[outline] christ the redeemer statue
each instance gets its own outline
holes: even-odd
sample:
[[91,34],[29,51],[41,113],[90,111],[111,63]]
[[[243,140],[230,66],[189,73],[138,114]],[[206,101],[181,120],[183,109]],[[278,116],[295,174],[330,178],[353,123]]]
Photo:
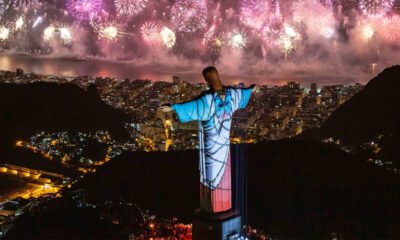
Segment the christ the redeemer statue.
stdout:
[[232,208],[231,168],[230,149],[230,132],[233,113],[238,109],[245,108],[249,100],[254,89],[255,84],[248,88],[240,88],[226,87],[221,83],[218,72],[215,67],[206,67],[202,73],[204,78],[210,87],[209,91],[205,92],[198,97],[190,101],[169,106],[164,106],[160,109],[165,112],[175,111],[178,117],[180,122],[198,121],[199,125],[199,145],[200,159],[199,163],[200,173],[200,209],[205,212],[216,213],[227,211]]

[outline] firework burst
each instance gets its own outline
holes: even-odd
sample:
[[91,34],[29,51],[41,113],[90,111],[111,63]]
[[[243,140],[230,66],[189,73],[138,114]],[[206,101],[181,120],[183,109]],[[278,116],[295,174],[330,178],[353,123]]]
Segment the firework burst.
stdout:
[[281,49],[282,51],[285,55],[285,58],[291,52],[295,50],[295,45],[293,39],[288,36],[282,36],[280,40]]
[[67,0],[66,4],[66,8],[69,14],[78,20],[87,20],[91,19],[97,15],[101,10],[102,6],[102,0]]
[[203,45],[205,45],[211,42],[214,38],[215,33],[216,29],[216,25],[214,23],[204,34],[202,42]]
[[240,10],[240,18],[243,23],[249,27],[253,28],[258,30],[259,29],[263,26],[265,22],[267,22],[272,10],[272,2],[268,0],[264,0],[260,1],[256,0],[243,0],[241,1]]
[[106,21],[99,18],[97,18],[90,22],[93,28],[98,34],[99,39],[101,39],[109,41],[115,41],[120,38],[123,34],[118,25],[115,21]]
[[114,0],[114,3],[118,14],[121,15],[128,15],[133,16],[138,14],[147,6],[148,2],[148,0]]
[[51,41],[49,40],[53,39],[56,29],[56,27],[52,25],[48,26],[44,31],[43,35],[43,39],[46,41]]
[[109,40],[116,40],[119,34],[119,31],[117,27],[113,25],[111,25],[106,27],[101,30],[101,34],[102,38]]
[[208,13],[206,1],[204,0],[177,0],[175,4],[171,7],[171,21],[175,26],[178,31],[183,32],[195,32],[206,27],[207,17]]
[[365,14],[374,16],[388,13],[392,8],[394,4],[394,0],[360,0],[360,3],[359,3],[362,10]]
[[294,51],[296,48],[297,43],[301,40],[301,36],[300,33],[298,33],[294,27],[286,23],[285,22],[283,29],[283,33],[280,38],[279,41],[280,46],[282,51],[287,59],[288,54]]
[[23,17],[21,16],[16,20],[15,25],[15,30],[17,31],[21,29],[22,29],[23,25],[24,27],[24,22],[25,22]]
[[372,26],[368,24],[368,25],[363,26],[361,34],[362,34],[362,38],[365,42],[369,42],[375,34],[375,30]]
[[386,18],[383,20],[381,29],[383,37],[385,38],[385,40],[391,43],[395,43],[400,41],[400,17],[396,15],[393,16],[389,18]]
[[160,38],[161,25],[153,21],[148,21],[143,24],[140,29],[141,35],[144,41],[151,43],[157,42],[161,39]]
[[288,24],[284,24],[284,32],[286,36],[293,39],[294,40],[299,40],[301,36],[300,35],[293,26],[292,26]]
[[1,26],[0,27],[0,41],[5,41],[9,39],[10,35],[10,29],[7,27],[3,25]]
[[44,30],[43,35],[43,39],[45,42],[49,42],[55,39],[56,36],[62,43],[62,44],[67,46],[72,44],[73,39],[71,31],[68,28],[61,24],[57,23],[53,23]]
[[245,47],[247,43],[247,37],[245,33],[240,31],[232,31],[234,32],[230,33],[229,40],[229,46],[234,49],[240,49]]
[[221,36],[220,37],[219,35],[215,37],[212,42],[212,46],[219,48],[221,48],[223,46],[224,42]]
[[161,38],[164,44],[167,48],[171,48],[175,45],[176,39],[175,33],[170,29],[167,27],[163,27],[160,33]]
[[282,34],[281,25],[277,24],[267,24],[265,25],[264,25],[261,31],[260,37],[263,39],[266,44],[271,45],[277,45],[278,41],[280,38]]
[[58,29],[60,36],[61,39],[64,45],[70,45],[72,42],[72,35],[69,29],[65,27],[62,27]]
[[214,50],[219,49],[223,46],[226,41],[225,37],[229,37],[230,36],[226,36],[226,34],[222,32],[218,33],[216,33],[216,28],[211,26],[208,31],[209,34],[206,33],[203,38],[202,40],[202,44]]

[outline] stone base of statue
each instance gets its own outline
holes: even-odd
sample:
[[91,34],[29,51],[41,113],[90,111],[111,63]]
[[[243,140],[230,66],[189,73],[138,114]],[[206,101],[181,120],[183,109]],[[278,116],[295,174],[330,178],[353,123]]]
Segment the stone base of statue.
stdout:
[[229,240],[238,239],[241,235],[242,231],[241,224],[241,218],[239,212],[233,210],[221,213],[216,213],[216,214],[201,212],[199,208],[195,211],[195,215],[193,223],[193,240]]

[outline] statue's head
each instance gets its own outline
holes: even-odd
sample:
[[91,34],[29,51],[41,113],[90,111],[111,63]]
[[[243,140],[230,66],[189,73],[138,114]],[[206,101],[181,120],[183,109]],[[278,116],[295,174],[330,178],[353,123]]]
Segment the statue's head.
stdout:
[[202,71],[202,74],[205,80],[209,85],[212,89],[214,89],[222,86],[217,69],[213,66],[209,66]]

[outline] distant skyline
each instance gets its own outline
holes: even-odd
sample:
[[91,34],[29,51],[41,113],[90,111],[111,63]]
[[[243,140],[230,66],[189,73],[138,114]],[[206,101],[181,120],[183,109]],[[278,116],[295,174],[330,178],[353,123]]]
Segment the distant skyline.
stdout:
[[[88,75],[95,77],[108,77],[115,78],[119,80],[128,79],[146,79],[154,81],[172,81],[172,76],[179,76],[181,79],[191,83],[204,82],[200,71],[208,65],[194,66],[184,66],[180,67],[160,65],[146,66],[137,65],[133,62],[113,62],[105,60],[93,59],[88,58],[84,62],[73,58],[64,58],[40,57],[28,55],[14,54],[3,54],[0,54],[0,62],[1,70],[10,71],[14,71],[18,68],[22,68],[26,72],[31,72],[39,74],[60,76],[67,77],[74,77]],[[272,75],[266,71],[262,74],[251,73],[244,73],[238,74],[232,73],[217,64],[215,65],[219,70],[225,84],[237,84],[241,82],[248,84],[254,83],[264,85],[283,85],[290,81],[294,81],[298,82],[305,87],[309,87],[312,82],[321,85],[348,84],[360,83],[365,84],[383,70],[382,67],[376,66],[375,72],[372,72],[371,66],[367,66],[363,69],[355,70],[356,74],[348,76],[344,74],[331,76],[322,70],[315,70],[291,71],[283,69],[281,73],[273,73]]]

